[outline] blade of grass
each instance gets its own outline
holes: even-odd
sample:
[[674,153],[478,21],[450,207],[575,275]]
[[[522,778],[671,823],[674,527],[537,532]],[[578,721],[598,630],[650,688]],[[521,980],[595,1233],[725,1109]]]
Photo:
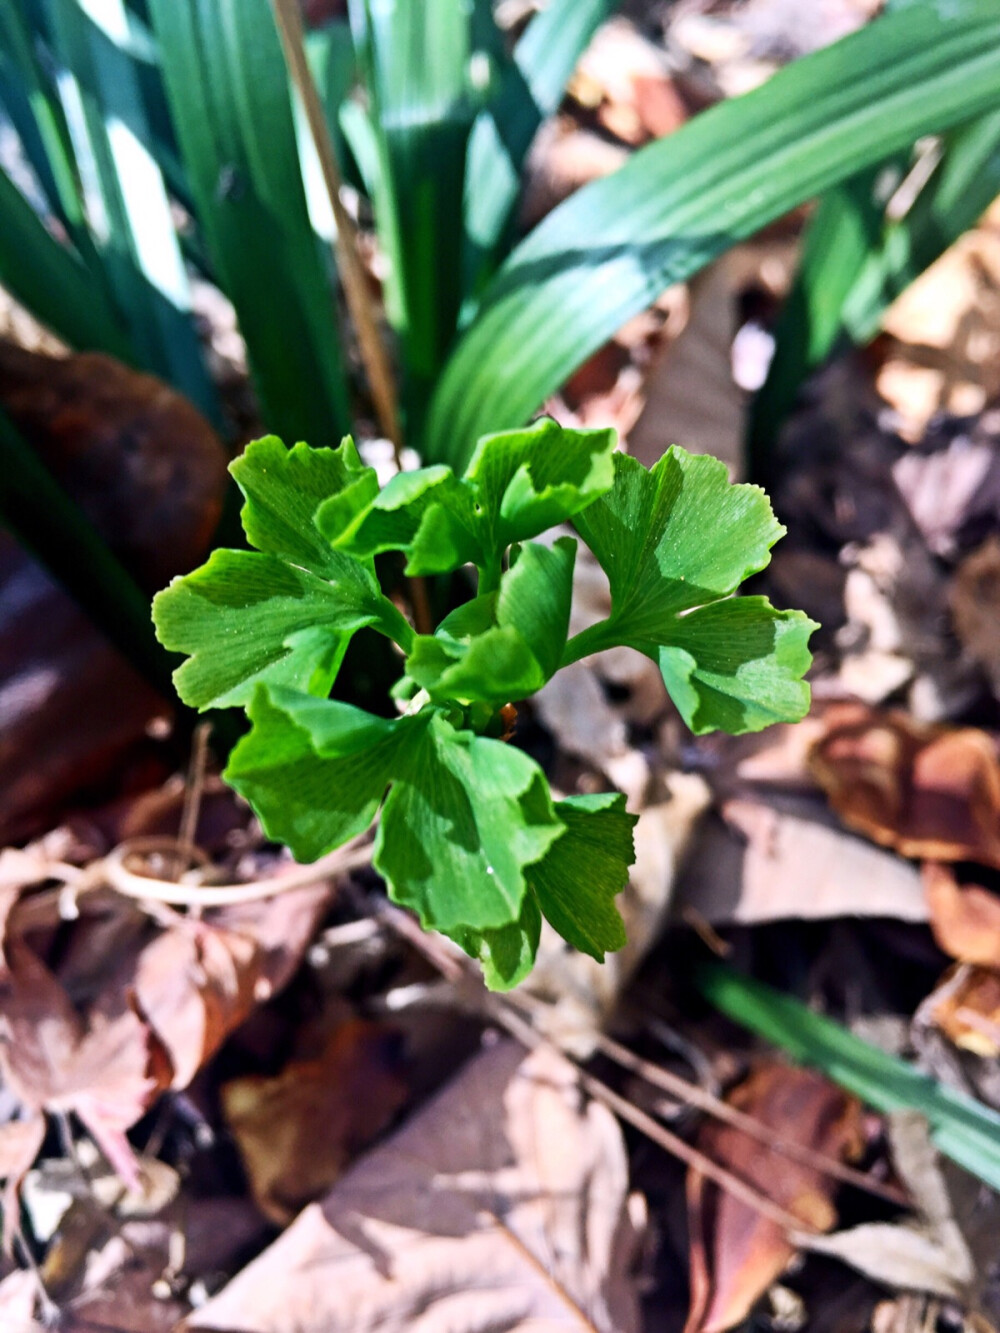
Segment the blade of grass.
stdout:
[[916,1110],[927,1118],[933,1141],[942,1153],[995,1189],[1000,1189],[1000,1114],[963,1093],[947,1087],[911,1065],[870,1045],[837,1023],[814,1012],[795,999],[747,977],[724,964],[702,963],[695,972],[695,983],[703,995],[723,1014],[784,1050],[794,1061],[820,1069],[832,1080],[883,1113],[907,1109]]
[[162,176],[146,145],[150,138],[134,63],[120,39],[117,44],[108,35],[126,36],[128,19],[121,0],[91,0],[86,13],[78,0],[46,0],[54,56],[62,65],[58,75],[65,108],[80,111],[67,117],[79,164],[90,164],[89,185],[101,257],[130,330],[132,344],[141,365],[170,382],[217,423],[221,418],[191,316],[188,286]]
[[400,338],[406,375],[404,399],[410,424],[419,419],[455,334],[462,294],[460,260],[463,232],[462,207],[467,142],[478,107],[470,77],[470,6],[463,0],[427,0],[420,6],[401,0],[351,0],[350,11],[378,149],[378,166],[373,198],[379,237],[390,263],[385,298],[388,316]]
[[464,291],[467,297],[475,297],[508,248],[509,226],[520,192],[522,163],[542,121],[556,111],[572,72],[598,27],[618,9],[621,0],[553,0],[529,22],[503,70],[498,91],[477,118],[469,142],[465,195]]
[[350,426],[349,398],[337,328],[334,278],[309,219],[300,171],[288,83],[279,40],[267,0],[151,0],[149,8],[160,50],[164,82],[200,228],[216,279],[233,304],[248,351],[254,381],[267,426],[289,440],[306,439],[317,446],[337,443]]
[[481,434],[523,423],[592,352],[671,283],[688,278],[727,249],[792,208],[931,133],[936,133],[1000,105],[1000,12],[992,0],[949,0],[948,6],[914,4],[782,69],[762,87],[704,112],[674,134],[640,150],[618,171],[585,187],[558,208],[513,252],[485,291],[480,311],[453,351],[434,396],[422,446],[426,461],[463,464]]
[[890,177],[897,185],[904,173],[905,157],[900,154],[890,162],[872,166],[823,196],[807,229],[795,281],[783,307],[775,331],[775,347],[767,378],[752,403],[747,432],[749,474],[764,485],[769,479],[770,449],[807,376],[827,359],[843,330],[843,307],[869,255],[879,245],[887,193],[885,183]]
[[849,337],[858,345],[872,340],[890,303],[972,225],[1000,192],[1000,112],[991,112],[945,135],[939,164],[902,217],[887,218],[878,187],[883,172],[902,165],[902,158],[866,172],[825,195],[808,229],[800,269],[775,331],[775,351],[767,381],[753,402],[748,433],[750,471],[762,484],[769,482],[770,450],[805,378],[833,352],[839,340]]
[[1000,111],[995,111],[958,128],[946,137],[942,158],[933,176],[902,219],[887,222],[879,246],[867,258],[843,306],[843,325],[855,342],[864,343],[873,338],[889,305],[965,231],[972,227],[1000,193]]
[[170,657],[159,645],[153,631],[148,600],[77,505],[53,478],[7,416],[0,410],[0,468],[4,479],[0,492],[0,521],[32,552],[139,672],[168,698],[173,698]]
[[66,246],[60,243],[47,229],[39,216],[6,174],[0,170],[0,283],[43,324],[72,347],[103,351],[133,364],[136,360],[126,328],[102,281]]

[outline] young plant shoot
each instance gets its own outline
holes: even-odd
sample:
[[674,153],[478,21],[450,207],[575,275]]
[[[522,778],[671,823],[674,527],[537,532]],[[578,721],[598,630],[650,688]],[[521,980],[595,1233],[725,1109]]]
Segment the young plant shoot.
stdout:
[[[570,430],[544,419],[530,428],[484,437],[462,477],[439,465],[397,475],[382,489],[348,437],[336,450],[284,445],[272,436],[252,444],[230,468],[245,497],[242,522],[253,551],[217,550],[203,567],[173,582],[153,603],[157,633],[164,647],[189,655],[173,677],[182,700],[195,708],[246,707],[253,728],[233,749],[224,777],[248,800],[271,838],[286,843],[299,861],[312,861],[365,831],[381,810],[373,860],[393,899],[480,960],[491,988],[511,988],[531,971],[544,917],[570,944],[598,959],[626,943],[615,901],[633,861],[633,817],[620,793],[554,799],[541,767],[504,738],[501,709],[538,691],[564,665],[611,646],[626,645],[656,661],[677,708],[692,731],[754,732],[773,722],[798,720],[807,712],[810,621],[801,611],[777,611],[764,596],[733,597],[743,579],[766,566],[782,529],[759,487],[731,484],[721,462],[674,447],[650,470],[616,450],[613,431]],[[417,633],[379,586],[373,558],[387,551],[404,552],[408,576],[442,575],[469,565],[478,572],[477,592],[427,635]],[[387,720],[330,697],[349,639],[367,626],[398,644],[404,666],[395,692],[401,715]],[[571,523],[608,575],[612,599],[609,617],[568,639],[576,539],[534,540],[563,523]]]

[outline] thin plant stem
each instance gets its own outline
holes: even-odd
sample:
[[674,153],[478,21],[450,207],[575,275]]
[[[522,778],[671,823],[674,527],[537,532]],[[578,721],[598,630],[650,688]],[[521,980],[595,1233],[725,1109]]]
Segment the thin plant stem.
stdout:
[[305,53],[303,26],[297,0],[273,0],[276,19],[291,77],[300,98],[315,145],[336,225],[336,258],[343,279],[346,298],[358,335],[361,354],[369,380],[380,428],[394,446],[397,464],[401,468],[402,436],[394,381],[387,353],[379,333],[371,296],[359,256],[355,227],[341,200],[341,178],[329,132]]

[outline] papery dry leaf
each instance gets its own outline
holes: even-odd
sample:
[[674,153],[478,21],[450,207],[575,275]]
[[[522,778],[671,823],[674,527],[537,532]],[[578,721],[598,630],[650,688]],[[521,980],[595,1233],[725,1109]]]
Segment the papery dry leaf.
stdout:
[[193,919],[184,919],[146,946],[135,961],[131,981],[141,1009],[169,1053],[173,1067],[172,1088],[185,1088],[229,1033],[247,1017],[254,1007],[259,949],[250,936],[222,930]]
[[275,1077],[246,1077],[230,1081],[221,1087],[222,1110],[241,1152],[255,1198],[263,1213],[280,1225],[287,1225],[301,1208],[327,1191],[358,1151],[385,1129],[408,1098],[408,1083],[401,1073],[398,1032],[385,1024],[350,1019],[335,1028],[316,1058],[293,1060]]
[[23,1180],[41,1149],[45,1137],[46,1125],[42,1115],[30,1112],[26,1118],[8,1121],[0,1126],[0,1181],[5,1182],[0,1208],[0,1220],[5,1250],[9,1250],[14,1228],[17,1222],[20,1191]]
[[0,402],[58,482],[70,492],[143,586],[153,590],[196,563],[207,547],[218,522],[226,480],[226,451],[215,431],[188,400],[161,381],[97,352],[52,358],[0,341]]
[[955,631],[967,655],[980,665],[990,682],[994,695],[1000,696],[1000,586],[1000,539],[994,534],[960,564],[951,583],[949,598]]
[[11,1091],[28,1109],[74,1112],[87,1127],[116,1170],[129,1185],[139,1188],[138,1166],[125,1132],[143,1115],[158,1092],[170,1083],[169,1060],[128,996],[95,1006],[81,1019],[55,977],[21,940],[7,940],[5,950],[8,967],[0,977],[3,994],[0,1014],[0,1068]]
[[959,961],[989,967],[1000,968],[1000,897],[977,885],[960,885],[950,867],[938,862],[926,862],[923,868],[923,879],[932,932],[940,949]]
[[927,1121],[919,1112],[903,1111],[888,1116],[889,1141],[896,1171],[911,1196],[918,1216],[890,1223],[866,1223],[832,1235],[801,1238],[805,1248],[839,1258],[880,1283],[892,1287],[931,1292],[951,1299],[969,1298],[978,1267],[958,1221],[942,1161],[932,1141]]
[[35,1317],[38,1287],[34,1274],[26,1270],[17,1270],[8,1274],[0,1283],[0,1325],[6,1333],[45,1333],[44,1325]]
[[722,819],[707,819],[686,864],[678,892],[678,908],[691,907],[712,926],[758,923],[786,919],[810,920],[848,916],[876,916],[908,921],[926,921],[927,911],[917,870],[897,857],[822,821],[791,814],[760,801],[730,800],[722,806]]
[[[688,1174],[688,1199],[691,1241],[691,1309],[685,1333],[719,1333],[743,1321],[763,1294],[784,1270],[796,1250],[781,1227],[693,1171]],[[835,1158],[856,1158],[863,1143],[861,1105],[817,1073],[774,1062],[760,1065],[728,1098],[731,1104],[771,1128],[775,1137],[795,1142]],[[727,1124],[710,1121],[699,1131],[698,1148],[812,1227],[826,1231],[837,1221],[833,1198],[837,1182],[765,1148]]]
[[309,1206],[280,1238],[185,1324],[189,1330],[238,1330],[242,1333],[298,1333],[305,1328],[322,1328],[325,1333],[416,1333],[479,1333],[486,1328],[518,1333],[578,1330],[583,1333],[635,1333],[639,1326],[635,1288],[627,1270],[633,1244],[626,1211],[627,1165],[620,1130],[609,1110],[582,1100],[573,1066],[547,1049],[527,1056],[513,1043],[502,1042],[478,1055],[424,1110],[345,1175],[322,1204]]
[[931,1015],[935,1024],[959,1048],[987,1059],[1000,1057],[1000,970],[983,967],[968,967],[940,987],[941,995],[931,1006]]
[[812,771],[843,821],[877,842],[894,848],[904,856],[946,861],[969,860],[1000,867],[1000,765],[995,741],[982,730],[920,724],[900,712],[880,713],[857,705],[831,709],[826,718],[826,735],[814,746],[810,761]]
[[586,109],[594,112],[600,125],[616,137],[634,147],[678,129],[688,119],[688,109],[670,77],[669,62],[662,49],[651,42],[626,18],[613,18],[600,27],[581,59],[569,83],[568,92]]

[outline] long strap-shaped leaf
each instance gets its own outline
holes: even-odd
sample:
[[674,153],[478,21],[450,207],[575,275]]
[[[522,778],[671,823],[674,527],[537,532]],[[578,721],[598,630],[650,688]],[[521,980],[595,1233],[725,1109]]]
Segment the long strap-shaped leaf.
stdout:
[[452,354],[432,403],[424,445],[427,461],[462,463],[482,433],[523,423],[583,360],[670,283],[686,279],[724,251],[790,209],[929,133],[940,131],[1000,104],[1000,10],[994,0],[948,0],[948,4],[917,3],[781,70],[761,88],[703,113],[675,134],[640,151],[619,171],[584,188],[553,212],[512,254],[484,295],[482,309]]
[[945,137],[941,161],[905,215],[897,220],[886,220],[877,194],[885,164],[867,171],[827,193],[810,224],[797,277],[777,327],[775,352],[767,381],[754,400],[748,433],[751,475],[764,484],[769,482],[771,447],[804,379],[829,356],[844,335],[861,345],[873,338],[890,303],[970,227],[1000,192],[1000,111],[993,111],[955,129]]
[[310,222],[300,172],[285,64],[268,0],[150,0],[149,9],[160,48],[165,86],[197,213],[217,280],[232,301],[249,351],[252,373],[268,426],[291,440],[304,438],[321,445],[336,444],[349,425],[348,394],[336,326],[333,284]]
[[125,327],[102,282],[78,257],[49,233],[35,211],[5,173],[0,170],[0,283],[44,324],[73,347],[104,351],[126,361],[135,360]]
[[782,1048],[795,1061],[821,1069],[828,1077],[883,1113],[912,1109],[927,1117],[933,1140],[941,1152],[992,1187],[1000,1190],[1000,1113],[953,1088],[947,1087],[908,1063],[882,1051],[793,998],[719,963],[704,963],[696,970],[695,982],[706,998],[727,1016]]
[[466,294],[474,294],[493,268],[520,190],[521,170],[526,153],[543,119],[556,111],[572,71],[600,24],[618,8],[621,0],[552,0],[530,23],[517,44],[494,99],[476,120],[469,144],[465,192],[466,252],[465,256]]
[[191,313],[189,289],[163,178],[147,146],[151,139],[134,59],[115,37],[127,35],[128,17],[122,0],[91,0],[88,13],[79,0],[47,0],[46,5],[61,82],[78,112],[69,126],[77,147],[77,162],[91,164],[89,184],[92,197],[100,200],[99,251],[118,303],[130,327],[132,345],[142,365],[170,382],[211,418],[220,421],[216,396],[206,369]]
[[374,201],[379,235],[391,263],[386,310],[402,341],[407,376],[406,393],[410,418],[422,411],[454,337],[461,300],[462,195],[468,138],[477,109],[470,79],[471,6],[464,0],[352,0],[350,11],[371,108],[378,159]]

